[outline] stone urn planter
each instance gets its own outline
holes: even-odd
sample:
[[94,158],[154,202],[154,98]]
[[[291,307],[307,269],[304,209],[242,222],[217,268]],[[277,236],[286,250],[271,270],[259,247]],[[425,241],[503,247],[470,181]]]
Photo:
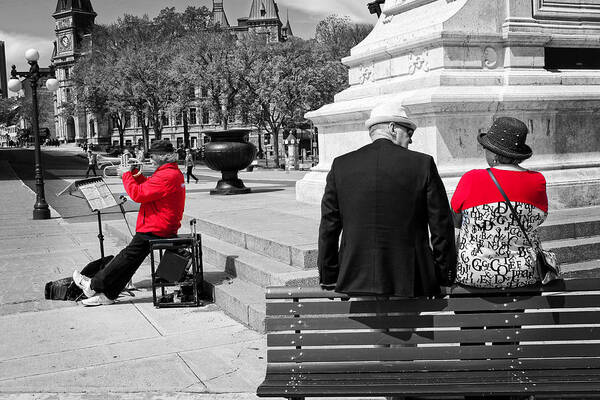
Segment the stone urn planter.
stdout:
[[222,178],[217,184],[216,188],[210,191],[210,195],[232,195],[249,193],[251,190],[245,186],[242,180],[238,178],[238,171],[244,169],[250,165],[255,158],[257,153],[257,149],[253,144],[248,142],[248,136],[251,131],[246,129],[231,129],[227,130],[209,131],[202,132],[212,139],[205,147],[204,157],[206,165],[211,169],[222,172]]

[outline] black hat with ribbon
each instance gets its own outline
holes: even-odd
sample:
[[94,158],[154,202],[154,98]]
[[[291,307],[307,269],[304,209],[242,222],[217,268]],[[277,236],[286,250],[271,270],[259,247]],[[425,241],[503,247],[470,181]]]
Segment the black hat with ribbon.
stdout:
[[528,128],[523,122],[515,118],[509,117],[500,117],[495,120],[487,133],[481,133],[478,137],[479,143],[485,148],[496,154],[506,157],[520,160],[524,160],[532,156],[532,149],[526,144],[526,140],[528,133]]

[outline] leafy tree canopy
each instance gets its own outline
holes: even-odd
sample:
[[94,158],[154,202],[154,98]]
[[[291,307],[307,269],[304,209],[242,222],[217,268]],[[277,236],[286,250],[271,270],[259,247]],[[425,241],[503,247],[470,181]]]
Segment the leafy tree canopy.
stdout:
[[333,60],[340,60],[344,57],[349,56],[351,49],[365,39],[368,34],[372,31],[374,25],[368,24],[360,24],[352,23],[349,17],[344,17],[336,15],[331,15],[319,22],[316,28],[315,40],[324,47]]
[[275,141],[281,129],[307,123],[303,116],[306,112],[333,101],[333,96],[347,87],[347,69],[341,62],[341,58],[349,55],[350,49],[364,39],[372,29],[371,25],[352,24],[349,18],[332,15],[318,24],[315,39],[291,38],[283,43],[267,43],[262,35],[246,34],[239,36],[212,24],[209,10],[205,7],[190,7],[179,13],[172,6],[164,9],[154,18],[125,15],[110,25],[95,26],[93,46],[86,56],[80,58],[76,64],[72,78],[76,88],[77,106],[64,108],[67,113],[90,111],[110,116],[119,130],[122,144],[124,129],[124,115],[128,112],[136,113],[144,131],[147,145],[150,128],[159,139],[163,128],[163,117],[164,112],[185,113],[188,107],[200,101],[196,96],[201,89],[205,94],[203,108],[208,108],[219,123],[226,129],[229,120],[242,118],[274,134]]

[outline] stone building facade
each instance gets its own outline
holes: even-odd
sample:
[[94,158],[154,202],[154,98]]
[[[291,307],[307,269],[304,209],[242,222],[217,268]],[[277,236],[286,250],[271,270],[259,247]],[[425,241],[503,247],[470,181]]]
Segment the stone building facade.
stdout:
[[[93,24],[96,16],[90,0],[59,0],[54,14],[56,38],[53,60],[56,67],[56,76],[62,84],[56,95],[55,108],[57,137],[62,141],[106,145],[119,145],[119,132],[108,119],[103,119],[91,114],[65,115],[63,104],[74,101],[74,94],[69,76],[78,57],[82,56],[91,44]],[[273,0],[252,0],[249,17],[239,18],[237,27],[230,25],[223,6],[223,0],[213,0],[212,9],[213,21],[239,35],[249,32],[265,35],[265,40],[272,42],[282,42],[293,35],[289,17],[285,26],[281,20],[277,3]],[[188,126],[190,137],[190,146],[196,149],[205,141],[201,132],[219,127],[211,112],[202,106],[203,100],[209,95],[205,88],[198,87],[194,89],[197,101],[188,108]],[[170,140],[179,147],[184,142],[182,114],[164,113],[162,137]],[[126,113],[124,144],[130,146],[141,144],[143,140],[141,125],[134,113]],[[250,127],[240,118],[231,117],[229,127]]]
[[98,117],[92,114],[78,113],[74,115],[66,115],[65,106],[75,100],[70,76],[73,67],[78,57],[82,56],[91,45],[92,31],[96,15],[94,11],[90,0],[58,0],[55,12],[52,16],[55,20],[55,29],[56,39],[52,60],[56,70],[56,77],[61,83],[60,88],[56,93],[54,105],[55,113],[56,137],[63,142],[72,142],[107,143],[112,132],[109,121]]

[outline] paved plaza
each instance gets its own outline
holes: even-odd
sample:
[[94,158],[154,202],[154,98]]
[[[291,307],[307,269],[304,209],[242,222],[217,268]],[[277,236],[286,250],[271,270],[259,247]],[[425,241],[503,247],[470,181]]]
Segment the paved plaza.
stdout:
[[[84,308],[72,302],[44,300],[44,283],[71,275],[72,271],[99,257],[97,220],[82,200],[69,196],[57,198],[56,193],[86,172],[76,164],[84,161],[80,148],[44,149],[46,164],[46,197],[52,208],[52,219],[33,222],[31,215],[35,197],[31,175],[16,172],[12,165],[22,166],[9,150],[0,150],[0,271],[4,279],[0,296],[0,322],[3,326],[0,347],[0,398],[12,400],[131,399],[256,399],[255,390],[266,374],[266,339],[259,329],[250,329],[234,304],[229,310],[212,302],[201,308],[155,309],[152,304],[149,261],[144,262],[132,280],[138,288],[134,297],[122,296],[116,305],[94,308]],[[201,182],[188,184],[184,219],[180,233],[189,233],[189,220],[195,217],[212,236],[204,236],[208,249],[203,258],[208,263],[218,259],[218,253],[239,254],[227,262],[240,263],[237,278],[255,280],[260,277],[244,277],[243,266],[268,275],[268,268],[283,268],[277,259],[282,248],[292,252],[287,279],[300,279],[314,273],[306,266],[312,263],[320,214],[319,207],[295,201],[295,184],[306,172],[259,170],[239,173],[254,193],[242,196],[209,196],[220,174],[201,167],[196,172]],[[550,214],[547,239],[579,222],[589,224],[600,215],[599,208],[566,210]],[[118,211],[104,216],[105,254],[116,254],[128,239],[127,225]],[[597,261],[566,265],[567,272],[597,276]],[[126,193],[119,178],[110,177],[105,180],[116,197]],[[217,283],[224,290],[242,291],[250,285],[236,280]],[[137,205],[129,200],[126,206],[128,223],[134,230]],[[252,295],[251,303],[264,299],[264,285]],[[294,248],[308,258],[295,261]],[[240,240],[246,248],[231,247]],[[254,305],[248,304],[245,312],[251,313]],[[595,246],[588,250],[596,253]]]
[[[155,309],[152,304],[149,261],[144,262],[133,279],[137,287],[134,297],[122,296],[116,305],[93,308],[85,308],[73,302],[44,300],[44,286],[46,282],[68,276],[99,256],[97,216],[74,209],[82,200],[70,197],[56,198],[56,189],[81,178],[85,170],[78,168],[56,170],[49,164],[46,170],[46,199],[62,211],[52,208],[51,220],[33,221],[31,217],[35,196],[28,177],[24,183],[5,159],[9,150],[0,150],[0,243],[0,272],[5,278],[0,287],[0,323],[3,327],[0,345],[0,398],[10,400],[111,400],[206,399],[235,400],[256,399],[255,390],[266,374],[266,337],[231,318],[212,302],[201,308]],[[305,172],[264,170],[239,174],[255,192],[245,196],[215,197],[208,194],[219,176],[213,171],[199,168],[196,174],[202,176],[200,183],[188,185],[184,223],[180,232],[190,232],[186,222],[195,217],[236,226],[240,229],[261,231],[261,222],[270,215],[265,233],[273,237],[315,242],[319,208],[295,202],[294,184]],[[115,236],[107,230],[104,244],[106,254],[116,254],[122,247],[127,228],[120,213],[105,215],[105,226],[114,228],[122,234]],[[79,157],[84,153],[76,147],[44,148],[44,156]],[[126,193],[118,177],[112,177],[105,180],[116,196]],[[127,218],[134,230],[137,205],[127,202]],[[58,174],[68,178],[55,179]]]
[[[5,278],[0,295],[0,320],[3,327],[0,353],[0,398],[17,399],[168,399],[213,399],[240,399],[255,398],[254,393],[265,372],[265,338],[227,316],[214,305],[190,309],[154,309],[148,289],[149,271],[147,262],[141,267],[134,279],[141,287],[134,298],[123,298],[114,307],[84,308],[72,302],[44,301],[44,284],[48,281],[67,276],[99,256],[96,221],[69,223],[52,209],[52,219],[44,221],[31,221],[31,212],[35,194],[19,180],[8,163],[0,164],[0,202],[2,209],[0,229],[0,270]],[[105,245],[107,254],[113,254],[118,250],[108,236]],[[116,178],[108,181],[116,194],[123,191]],[[207,195],[202,184],[197,191],[190,191],[190,198]]]

